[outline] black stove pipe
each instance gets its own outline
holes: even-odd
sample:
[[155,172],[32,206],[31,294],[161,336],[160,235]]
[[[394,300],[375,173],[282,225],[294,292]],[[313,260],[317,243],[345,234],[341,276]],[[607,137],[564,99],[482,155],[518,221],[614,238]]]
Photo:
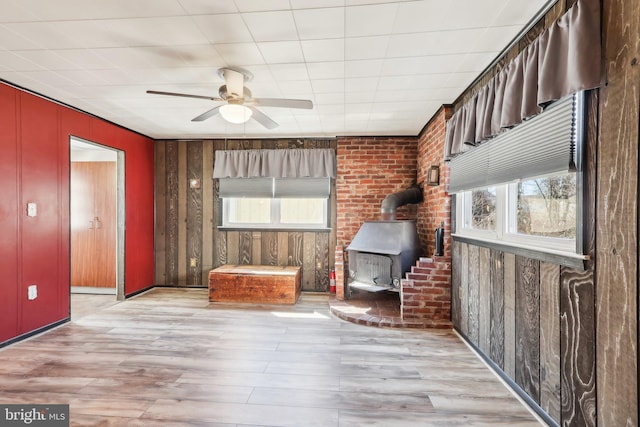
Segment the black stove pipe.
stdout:
[[396,192],[386,196],[381,205],[381,216],[382,220],[395,220],[397,208],[404,205],[421,203],[423,200],[423,193],[421,188],[415,185],[407,189],[399,192]]

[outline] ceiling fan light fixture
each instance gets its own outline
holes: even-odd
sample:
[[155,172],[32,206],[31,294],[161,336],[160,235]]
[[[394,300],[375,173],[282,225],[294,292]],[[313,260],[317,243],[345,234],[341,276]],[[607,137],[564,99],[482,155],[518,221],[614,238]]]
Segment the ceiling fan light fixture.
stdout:
[[220,113],[225,120],[231,123],[237,124],[241,124],[247,122],[251,118],[252,114],[252,110],[244,105],[232,104],[227,104],[220,107],[219,110]]

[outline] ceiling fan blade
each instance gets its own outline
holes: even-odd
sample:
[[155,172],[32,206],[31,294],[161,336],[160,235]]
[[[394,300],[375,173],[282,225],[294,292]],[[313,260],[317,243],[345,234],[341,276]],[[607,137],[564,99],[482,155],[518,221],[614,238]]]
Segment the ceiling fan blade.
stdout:
[[272,129],[277,128],[278,124],[266,115],[259,110],[254,107],[250,106],[247,108],[250,108],[252,112],[252,118],[253,118],[266,128],[268,129]]
[[298,109],[312,109],[313,105],[312,101],[308,100],[292,99],[268,98],[255,98],[251,100],[244,103],[246,104],[249,103],[253,105],[265,107],[297,108]]
[[216,101],[225,101],[221,98],[208,96],[188,94],[182,93],[167,92],[163,91],[147,90],[146,93],[151,94],[163,95],[172,96],[183,97],[203,99],[211,100]]
[[191,121],[196,122],[203,121],[219,113],[219,110],[221,106],[216,106],[191,120]]
[[242,98],[244,93],[244,85],[245,75],[235,70],[229,68],[225,68],[222,73],[225,80],[227,89],[227,93],[234,96],[238,98]]

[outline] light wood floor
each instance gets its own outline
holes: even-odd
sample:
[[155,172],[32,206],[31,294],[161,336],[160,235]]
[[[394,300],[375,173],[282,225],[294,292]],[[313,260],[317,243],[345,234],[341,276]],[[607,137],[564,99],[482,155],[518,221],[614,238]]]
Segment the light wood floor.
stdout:
[[249,306],[208,304],[206,290],[156,289],[124,302],[105,306],[52,331],[0,350],[0,403],[70,403],[72,425],[155,426],[381,426],[535,426],[540,424],[452,332],[381,329],[355,325],[330,316],[324,296],[304,295],[296,306]]

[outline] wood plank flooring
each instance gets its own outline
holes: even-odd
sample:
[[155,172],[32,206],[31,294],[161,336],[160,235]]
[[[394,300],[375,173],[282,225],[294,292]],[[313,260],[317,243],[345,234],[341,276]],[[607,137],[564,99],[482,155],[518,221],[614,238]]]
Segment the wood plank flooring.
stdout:
[[0,350],[0,403],[70,403],[71,425],[82,426],[342,426],[535,426],[540,424],[451,331],[379,329],[352,324],[330,316],[326,297],[304,294],[296,306],[253,306],[209,303],[206,289],[166,289],[159,288],[121,303],[104,306],[52,331]]

